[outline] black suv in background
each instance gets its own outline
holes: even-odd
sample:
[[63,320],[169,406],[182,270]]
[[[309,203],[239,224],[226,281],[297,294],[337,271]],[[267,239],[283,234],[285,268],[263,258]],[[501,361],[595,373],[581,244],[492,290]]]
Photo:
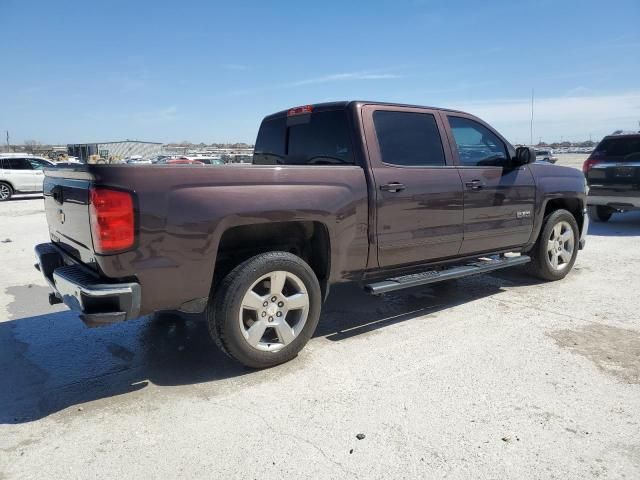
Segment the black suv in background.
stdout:
[[583,165],[583,170],[589,186],[588,205],[590,217],[603,222],[609,221],[613,213],[635,210],[640,210],[640,132],[615,132],[614,134],[604,137]]

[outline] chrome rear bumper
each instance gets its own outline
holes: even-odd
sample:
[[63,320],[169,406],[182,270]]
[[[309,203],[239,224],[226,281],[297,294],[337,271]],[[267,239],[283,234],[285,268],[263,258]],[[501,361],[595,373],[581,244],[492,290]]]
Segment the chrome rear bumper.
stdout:
[[53,296],[49,298],[52,304],[62,302],[69,308],[80,313],[80,317],[88,326],[95,327],[137,318],[140,311],[140,285],[134,282],[122,283],[112,283],[108,280],[100,277],[80,265],[66,261],[65,256],[53,243],[38,244],[35,248],[36,257],[38,261],[36,267],[44,276],[53,290]]

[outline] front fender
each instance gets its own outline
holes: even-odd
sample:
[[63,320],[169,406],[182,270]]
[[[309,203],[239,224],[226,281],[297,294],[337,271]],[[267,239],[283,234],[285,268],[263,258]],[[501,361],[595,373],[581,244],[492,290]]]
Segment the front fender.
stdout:
[[578,216],[578,224],[582,227],[585,223],[587,190],[584,176],[581,172],[573,168],[559,166],[551,164],[534,163],[529,166],[536,182],[536,195],[535,218],[533,230],[527,248],[531,248],[535,243],[541,231],[545,215],[549,208],[565,208]]

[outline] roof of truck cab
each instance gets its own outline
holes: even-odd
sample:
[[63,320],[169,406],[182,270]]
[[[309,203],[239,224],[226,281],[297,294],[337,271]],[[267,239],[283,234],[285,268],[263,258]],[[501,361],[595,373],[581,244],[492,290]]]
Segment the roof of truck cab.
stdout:
[[[346,109],[353,105],[371,105],[390,106],[410,108],[418,108],[443,111],[459,113],[467,113],[458,110],[429,106],[376,101],[352,100],[347,101],[341,101],[318,103],[310,103],[305,105],[310,105],[313,109],[313,111],[321,111],[341,109]],[[286,116],[290,109],[301,107],[298,105],[269,115],[264,118],[264,120]]]

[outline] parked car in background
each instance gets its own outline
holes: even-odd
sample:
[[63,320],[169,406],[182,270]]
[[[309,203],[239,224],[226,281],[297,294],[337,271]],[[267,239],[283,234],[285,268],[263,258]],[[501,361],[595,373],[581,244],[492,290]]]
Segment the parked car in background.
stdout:
[[640,132],[616,132],[615,134],[604,137],[584,163],[583,169],[589,188],[588,202],[590,215],[593,219],[604,222],[608,221],[614,213],[618,213],[640,209]]
[[536,147],[536,161],[544,161],[546,162],[555,164],[557,162],[557,158],[554,154],[553,150],[549,149],[537,149]]
[[204,165],[204,163],[198,160],[193,159],[185,157],[181,157],[179,158],[173,158],[164,160],[156,163],[158,164],[171,165]]
[[124,163],[131,164],[149,164],[153,163],[151,159],[146,159],[144,158],[140,155],[135,155],[130,157],[129,157],[124,160]]
[[35,193],[42,192],[43,188],[43,169],[49,167],[55,167],[55,163],[47,159],[31,156],[0,156],[0,201],[4,201],[9,200],[15,193]]
[[212,157],[204,156],[199,156],[197,157],[189,157],[190,159],[199,161],[200,162],[207,165],[225,165],[225,163],[220,156],[210,156]]
[[156,156],[151,158],[151,163],[154,164],[159,163],[163,163],[167,160],[175,158],[177,158],[177,155],[158,155]]

